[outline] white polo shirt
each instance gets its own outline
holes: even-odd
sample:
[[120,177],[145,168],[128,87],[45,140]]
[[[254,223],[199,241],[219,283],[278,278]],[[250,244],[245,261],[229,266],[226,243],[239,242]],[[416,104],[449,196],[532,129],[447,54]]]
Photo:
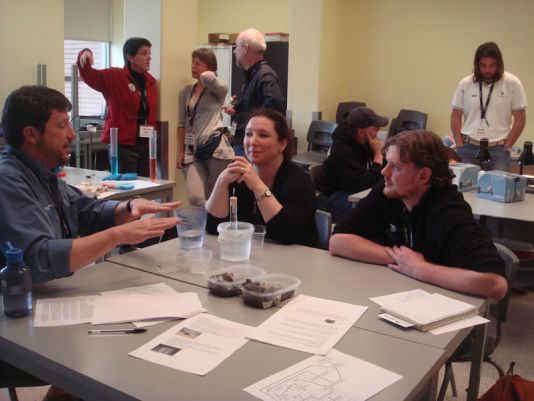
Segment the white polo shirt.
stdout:
[[[474,139],[488,138],[489,141],[496,141],[504,139],[508,136],[512,123],[512,111],[525,110],[527,105],[525,92],[519,79],[510,73],[504,72],[503,77],[495,83],[487,110],[486,115],[487,122],[481,119],[480,96],[479,82],[473,82],[473,74],[461,80],[455,92],[452,102],[452,108],[463,111],[464,122],[460,132]],[[485,106],[491,85],[482,82],[482,95],[483,105]]]

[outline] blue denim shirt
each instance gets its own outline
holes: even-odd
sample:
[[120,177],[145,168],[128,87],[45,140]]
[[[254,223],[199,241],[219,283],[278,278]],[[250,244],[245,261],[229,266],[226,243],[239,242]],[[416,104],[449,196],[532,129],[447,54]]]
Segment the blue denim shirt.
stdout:
[[[33,281],[38,283],[70,275],[69,266],[71,248],[73,239],[81,236],[85,236],[114,226],[114,209],[119,202],[99,200],[85,196],[82,192],[59,179],[55,173],[44,168],[42,164],[26,156],[16,149],[10,148],[0,158],[0,242],[9,241],[16,247],[23,250],[25,263],[31,268]],[[63,224],[52,196],[51,186],[57,183],[59,201],[65,216]],[[68,226],[68,230],[61,229],[64,222]]]

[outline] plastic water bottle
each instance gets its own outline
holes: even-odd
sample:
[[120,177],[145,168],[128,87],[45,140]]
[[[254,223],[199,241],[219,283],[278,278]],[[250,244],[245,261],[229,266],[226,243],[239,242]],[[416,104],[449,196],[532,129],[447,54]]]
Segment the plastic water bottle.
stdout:
[[24,263],[22,250],[13,247],[10,242],[5,242],[2,247],[6,257],[7,265],[0,271],[1,291],[4,313],[10,317],[22,317],[30,315],[33,309],[32,300],[32,282],[30,269]]

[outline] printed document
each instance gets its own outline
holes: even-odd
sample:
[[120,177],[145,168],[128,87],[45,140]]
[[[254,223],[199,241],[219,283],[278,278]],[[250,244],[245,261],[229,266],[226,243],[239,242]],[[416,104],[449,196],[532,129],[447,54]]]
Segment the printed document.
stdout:
[[363,401],[371,397],[402,378],[402,376],[365,361],[332,349],[326,356],[312,356],[286,369],[243,389],[254,396],[266,401],[301,401],[305,400],[324,401]]
[[199,375],[205,375],[217,366],[228,357],[247,342],[246,335],[253,327],[237,323],[207,314],[202,314],[181,322],[136,350],[132,351],[129,355],[155,363],[179,370]]
[[300,294],[250,333],[248,338],[254,340],[301,351],[322,355],[328,353],[341,338],[365,312],[367,307],[318,298]]
[[92,319],[96,296],[81,296],[77,297],[68,297],[45,299],[37,299],[34,318],[34,327],[44,327],[70,325],[85,323],[89,323]]

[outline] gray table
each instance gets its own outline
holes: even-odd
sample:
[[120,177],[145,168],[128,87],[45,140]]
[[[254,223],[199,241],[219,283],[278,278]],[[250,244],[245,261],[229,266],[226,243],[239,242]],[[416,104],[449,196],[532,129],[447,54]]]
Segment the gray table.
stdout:
[[[195,400],[219,399],[224,400],[251,400],[256,399],[241,389],[306,358],[309,354],[250,341],[215,369],[203,377],[171,369],[136,358],[130,357],[126,354],[172,326],[176,322],[169,322],[150,327],[147,333],[121,336],[88,336],[87,331],[89,325],[81,325],[41,328],[33,328],[33,317],[14,319],[2,317],[0,321],[0,357],[6,361],[87,400],[170,400],[174,399]],[[447,358],[443,350],[352,327],[337,345],[336,349],[371,362],[402,375],[402,379],[375,396],[371,400],[409,400],[428,395],[440,367]],[[247,307],[237,298],[220,298],[210,295],[202,288],[106,262],[77,272],[74,276],[41,285],[34,292],[34,298],[84,295],[130,286],[148,284],[162,281],[179,291],[197,291],[203,305],[213,314],[246,324],[257,325],[273,313],[275,309],[263,310]],[[106,325],[110,328],[122,327],[126,325]]]
[[[454,292],[409,278],[384,266],[373,265],[331,256],[327,251],[296,245],[287,246],[266,242],[263,249],[253,249],[248,263],[262,268],[270,273],[280,272],[299,277],[302,281],[301,293],[370,307],[366,313],[356,322],[355,327],[411,342],[442,349],[449,358],[471,329],[466,329],[437,336],[415,330],[403,330],[377,317],[380,312],[380,307],[367,298],[420,288],[429,292],[437,292],[475,305],[485,316],[487,305],[484,299]],[[172,240],[147,248],[126,254],[112,257],[108,261],[207,288],[206,278],[190,274],[181,263],[177,240]],[[469,400],[475,400],[478,393],[482,355],[485,339],[486,325],[481,325],[474,328],[476,344],[471,367]],[[210,271],[236,263],[220,261],[216,236],[206,235],[204,246],[213,249]],[[167,272],[174,269],[182,271]]]
[[[152,187],[137,189],[118,191],[105,198],[107,199],[120,200],[127,200],[135,196],[140,196],[147,199],[152,200],[160,199],[164,202],[172,201],[173,197],[173,188],[176,182],[168,180],[158,180],[154,182],[158,184],[158,185]],[[92,170],[66,166],[63,170],[66,174],[63,178],[69,185],[78,185],[83,181],[91,181],[93,185],[101,182],[103,178],[111,174],[107,171]],[[137,179],[142,180],[149,181],[149,179],[144,177],[140,177]]]
[[[461,192],[465,200],[471,207],[474,215],[517,220],[529,222],[534,222],[534,195],[526,193],[524,201],[505,203],[498,202],[478,197],[476,191]],[[370,192],[369,189],[349,196],[349,201],[356,203]]]

